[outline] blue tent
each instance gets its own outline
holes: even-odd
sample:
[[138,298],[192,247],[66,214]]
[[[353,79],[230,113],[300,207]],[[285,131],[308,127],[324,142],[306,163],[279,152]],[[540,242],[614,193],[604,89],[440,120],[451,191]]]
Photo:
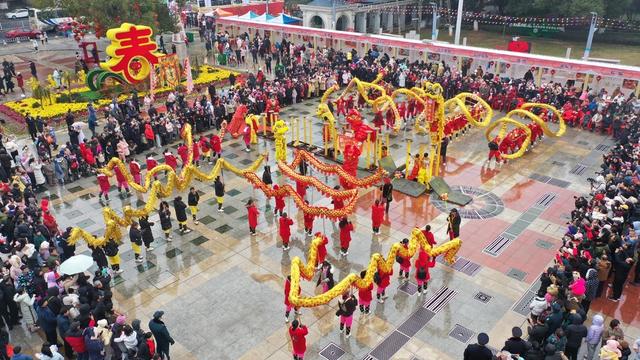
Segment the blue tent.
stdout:
[[297,18],[284,14],[280,14],[280,15],[268,21],[268,22],[272,23],[283,24],[290,24],[301,23],[302,19]]
[[274,15],[266,14],[266,13],[264,14],[253,18],[254,21],[261,22],[269,22],[276,17],[272,16]]

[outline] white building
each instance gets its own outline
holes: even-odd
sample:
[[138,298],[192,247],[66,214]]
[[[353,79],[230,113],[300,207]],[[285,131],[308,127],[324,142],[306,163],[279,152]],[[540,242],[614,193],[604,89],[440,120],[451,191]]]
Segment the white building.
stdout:
[[383,32],[391,33],[397,28],[399,33],[412,19],[412,15],[406,10],[406,6],[418,4],[416,0],[403,0],[397,1],[381,0],[347,3],[341,0],[314,0],[307,4],[299,6],[303,13],[303,25],[307,27],[338,30],[353,31],[363,33],[372,33],[377,34]]

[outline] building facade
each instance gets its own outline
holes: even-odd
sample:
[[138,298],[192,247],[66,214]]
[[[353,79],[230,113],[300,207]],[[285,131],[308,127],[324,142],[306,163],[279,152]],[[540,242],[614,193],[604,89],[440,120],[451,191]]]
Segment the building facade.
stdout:
[[307,27],[378,34],[383,33],[391,33],[397,29],[400,33],[412,20],[412,15],[405,10],[407,6],[416,4],[418,0],[384,1],[377,1],[365,3],[346,3],[341,0],[314,0],[307,4],[299,6],[303,13],[303,25]]

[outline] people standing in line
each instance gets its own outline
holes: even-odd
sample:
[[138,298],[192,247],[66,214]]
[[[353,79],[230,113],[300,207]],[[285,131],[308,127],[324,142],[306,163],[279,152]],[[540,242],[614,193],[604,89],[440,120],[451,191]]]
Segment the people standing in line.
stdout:
[[372,206],[372,212],[371,216],[372,220],[372,230],[374,234],[379,235],[380,233],[380,227],[384,219],[385,209],[384,205],[379,200],[375,200],[375,202]]
[[171,232],[172,228],[171,217],[171,211],[168,202],[162,201],[159,208],[159,215],[161,227],[165,235],[166,240],[170,243],[173,239]]
[[104,252],[112,269],[115,274],[120,274],[125,271],[120,268],[121,259],[119,254],[119,250],[118,243],[113,239],[109,239],[104,247]]
[[[292,309],[294,309],[296,315],[299,315],[299,309],[296,307],[295,309],[291,304],[289,298],[291,287],[291,276],[287,276],[285,282],[284,294],[285,314],[285,322],[288,323],[289,321],[289,316]],[[298,294],[299,296],[301,292],[301,288],[299,286],[298,290]]]
[[614,279],[612,285],[612,295],[608,299],[615,302],[619,301],[623,291],[624,285],[627,279],[629,273],[634,263],[633,258],[629,257],[623,249],[622,247],[618,247],[615,252],[614,257]]
[[[285,205],[284,197],[280,195],[275,195],[275,202],[274,215],[278,215],[278,213],[279,213],[281,217],[284,211]],[[273,188],[274,192],[277,192],[279,189],[279,185],[274,183]]]
[[279,234],[281,238],[283,245],[283,251],[286,251],[290,249],[289,244],[291,233],[290,226],[293,225],[293,220],[288,217],[285,211],[279,219]]
[[304,356],[306,352],[306,337],[308,333],[308,330],[306,326],[301,324],[299,320],[294,320],[291,325],[289,329],[289,335],[291,339],[292,343],[292,351],[294,360],[303,360]]
[[175,342],[171,336],[165,324],[162,320],[163,314],[164,316],[164,311],[156,311],[153,315],[152,319],[148,325],[150,331],[153,335],[156,343],[156,353],[160,355],[160,356],[164,356],[166,360],[170,360],[169,350],[171,344],[172,346]]
[[485,333],[480,333],[477,337],[477,343],[473,344],[469,344],[464,351],[463,360],[493,360],[493,354],[491,350],[486,346],[489,341],[489,336]]
[[187,205],[183,201],[181,196],[174,197],[174,209],[176,214],[176,218],[179,224],[179,230],[183,235],[191,232],[191,229],[187,228],[186,222],[188,218],[186,213]]
[[593,360],[594,355],[596,354],[596,350],[601,341],[602,336],[604,329],[604,318],[599,314],[595,314],[592,320],[592,325],[589,327],[587,337],[586,336],[587,353],[585,356],[585,360]]
[[393,274],[393,268],[391,267],[389,272],[385,272],[380,268],[374,275],[374,282],[377,286],[376,295],[378,302],[382,304],[388,296],[385,293],[386,288],[390,285],[390,279]]
[[338,310],[336,314],[340,319],[340,333],[344,332],[346,339],[350,337],[353,318],[353,314],[357,308],[358,302],[355,296],[352,294],[345,293],[338,301]]
[[148,215],[139,217],[139,223],[143,242],[147,252],[155,249],[150,245],[154,240],[152,229],[154,223],[149,221]]
[[[372,300],[373,282],[366,288],[358,288],[358,299],[359,307],[361,314],[367,315],[370,314],[370,304]],[[364,279],[366,276],[366,270],[362,270],[360,274],[361,279]]]
[[248,214],[248,218],[250,233],[253,236],[257,235],[256,234],[256,227],[257,227],[259,211],[255,205],[253,199],[250,198],[247,203],[246,206]]
[[[400,265],[399,275],[398,278],[400,281],[404,280],[404,282],[408,282],[411,265],[411,258],[408,254],[409,239],[405,238],[399,243],[407,252],[407,256],[400,255],[400,252],[396,256],[396,260]],[[404,279],[402,278],[404,274]]]
[[581,315],[575,314],[570,315],[571,320],[571,324],[567,326],[565,331],[567,338],[567,342],[565,346],[565,355],[571,360],[578,360],[578,354],[583,340],[588,334],[588,329],[583,324],[583,320]]
[[353,223],[344,217],[339,221],[340,236],[339,234],[340,242],[340,255],[344,256],[348,256],[348,251],[351,239],[351,233],[354,229]]
[[129,234],[132,249],[134,253],[135,262],[139,263],[143,262],[143,256],[141,255],[142,237],[142,233],[139,226],[138,222],[133,221],[130,227]]
[[427,252],[421,251],[419,254],[418,258],[415,262],[416,273],[415,276],[417,284],[418,290],[418,294],[423,296],[426,292],[430,278],[430,271],[429,269],[435,266],[435,257],[430,257]]
[[[303,216],[304,229],[306,236],[311,236],[312,234],[313,228],[313,224],[315,217],[315,215],[308,213],[304,213]],[[309,205],[309,201],[305,200],[305,204]]]
[[384,180],[384,184],[383,184],[381,189],[382,191],[382,198],[386,202],[385,207],[385,214],[389,213],[390,204],[393,200],[393,186],[390,178],[386,177]]
[[222,180],[221,176],[217,176],[214,182],[214,192],[216,197],[216,201],[218,206],[218,212],[223,212],[224,210],[223,206],[225,191],[225,186]]
[[188,196],[188,204],[192,217],[192,219],[195,225],[198,225],[199,223],[197,220],[198,206],[200,198],[199,194],[194,187],[191,187]]
[[450,240],[452,240],[460,236],[460,232],[461,218],[456,208],[453,209],[451,209],[450,213],[447,219],[448,223],[447,231],[449,235]]

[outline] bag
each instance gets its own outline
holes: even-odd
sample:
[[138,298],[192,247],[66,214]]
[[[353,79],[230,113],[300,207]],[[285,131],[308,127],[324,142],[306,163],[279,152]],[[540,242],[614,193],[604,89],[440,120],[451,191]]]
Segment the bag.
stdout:
[[381,280],[381,278],[379,274],[379,272],[375,272],[377,273],[374,273],[374,275],[373,279],[376,284],[379,284]]
[[404,257],[403,259],[400,255],[396,255],[396,259],[395,259],[397,263],[402,264],[404,261]]
[[499,149],[498,143],[497,145],[496,142],[492,141],[488,143],[488,145],[489,149],[494,151]]
[[426,275],[427,273],[425,267],[420,267],[418,270],[417,274],[417,278],[421,280],[425,280],[426,279]]
[[338,309],[335,314],[337,317],[342,316],[343,314],[343,313],[342,309]]

